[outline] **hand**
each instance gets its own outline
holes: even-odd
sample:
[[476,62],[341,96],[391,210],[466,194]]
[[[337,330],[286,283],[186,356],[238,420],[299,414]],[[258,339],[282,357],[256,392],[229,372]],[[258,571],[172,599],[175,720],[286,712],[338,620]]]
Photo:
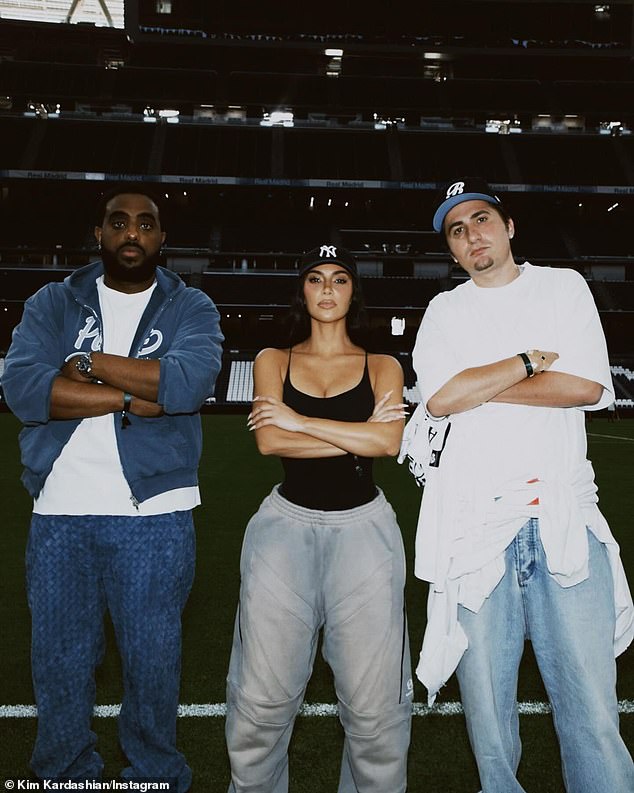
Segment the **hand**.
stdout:
[[375,404],[374,410],[367,422],[380,422],[384,423],[401,420],[407,417],[407,413],[405,409],[408,407],[406,403],[401,403],[389,405],[386,404],[393,392],[389,391]]
[[528,350],[526,353],[528,356],[533,368],[533,373],[536,374],[541,373],[548,370],[551,366],[559,357],[558,353],[538,350]]
[[133,396],[130,405],[129,412],[137,416],[151,418],[163,416],[164,413],[162,405]]
[[253,400],[254,405],[247,419],[247,425],[250,431],[256,430],[269,425],[292,432],[302,432],[302,416],[294,411],[280,400],[269,396],[256,396]]

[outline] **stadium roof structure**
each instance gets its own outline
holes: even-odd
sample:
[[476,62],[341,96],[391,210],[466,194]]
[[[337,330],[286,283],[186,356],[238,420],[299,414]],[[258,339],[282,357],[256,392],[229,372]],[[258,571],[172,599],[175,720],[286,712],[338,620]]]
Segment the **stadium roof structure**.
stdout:
[[[574,0],[430,0],[415,6],[364,0],[362,15],[357,1],[324,0],[310,7],[287,0],[268,5],[247,0],[118,0],[0,0],[0,128],[3,144],[0,160],[0,230],[5,254],[27,242],[32,255],[74,265],[73,249],[85,253],[84,222],[68,226],[65,215],[88,221],[90,198],[110,181],[152,182],[186,220],[170,228],[170,244],[204,249],[253,268],[261,253],[297,250],[308,234],[336,233],[352,247],[384,260],[391,273],[418,268],[418,256],[445,257],[426,222],[435,190],[450,174],[480,171],[510,197],[528,232],[517,240],[518,253],[529,258],[576,259],[585,255],[634,260],[627,245],[634,199],[634,0],[599,4]],[[31,254],[10,253],[11,258],[28,265]],[[34,229],[31,207],[42,206]],[[63,23],[51,25],[53,8]],[[109,27],[104,6],[117,26]],[[79,21],[90,11],[93,22]],[[9,9],[23,18],[8,19]]]
[[101,26],[124,28],[124,0],[0,0],[0,19],[14,19],[32,22],[40,22],[73,24],[88,23]]

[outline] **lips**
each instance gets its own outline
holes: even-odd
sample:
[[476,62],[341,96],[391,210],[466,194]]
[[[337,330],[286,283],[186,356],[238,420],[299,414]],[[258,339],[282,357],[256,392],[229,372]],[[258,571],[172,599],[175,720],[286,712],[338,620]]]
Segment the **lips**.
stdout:
[[320,308],[327,309],[333,308],[337,305],[334,301],[326,300],[325,301],[321,301],[317,304]]
[[119,248],[119,253],[127,257],[143,255],[145,251],[139,246],[130,244],[126,244]]

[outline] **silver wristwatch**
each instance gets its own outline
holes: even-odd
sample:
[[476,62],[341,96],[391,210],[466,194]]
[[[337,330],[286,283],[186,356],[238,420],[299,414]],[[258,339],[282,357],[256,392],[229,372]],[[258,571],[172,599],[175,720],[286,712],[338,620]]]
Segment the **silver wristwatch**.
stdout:
[[93,364],[91,354],[89,351],[77,356],[75,366],[78,372],[85,378],[90,380],[94,379],[92,373],[92,368]]

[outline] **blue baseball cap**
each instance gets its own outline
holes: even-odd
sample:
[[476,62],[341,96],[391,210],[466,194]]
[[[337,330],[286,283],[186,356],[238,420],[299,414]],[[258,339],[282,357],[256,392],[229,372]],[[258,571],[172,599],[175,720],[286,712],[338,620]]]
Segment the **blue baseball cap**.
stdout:
[[455,206],[463,202],[473,200],[483,200],[493,205],[502,206],[502,202],[485,180],[477,177],[471,177],[455,181],[445,187],[438,196],[438,205],[433,218],[433,227],[436,232],[442,232],[444,220],[449,211]]

